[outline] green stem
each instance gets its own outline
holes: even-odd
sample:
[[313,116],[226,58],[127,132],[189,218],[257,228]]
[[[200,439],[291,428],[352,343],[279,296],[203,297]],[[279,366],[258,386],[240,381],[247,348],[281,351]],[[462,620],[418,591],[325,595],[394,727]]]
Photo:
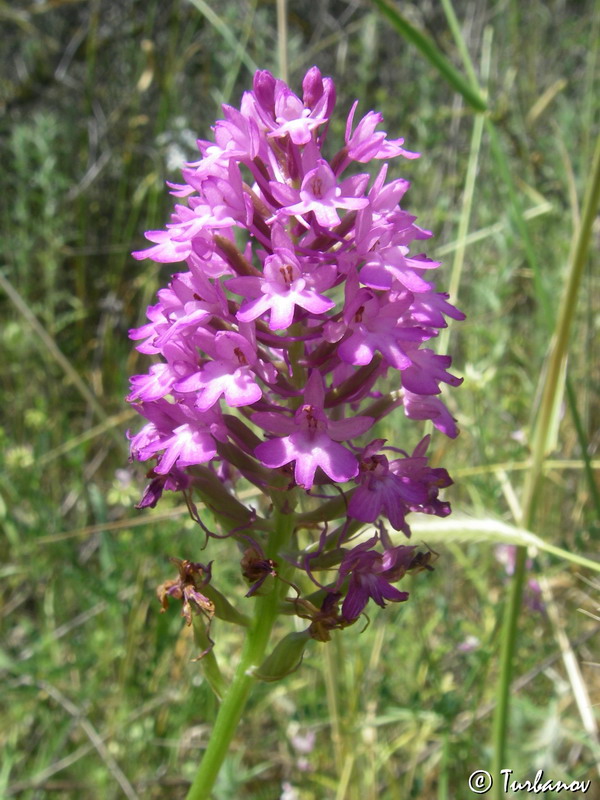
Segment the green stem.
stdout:
[[519,617],[526,571],[527,547],[517,547],[514,573],[511,580],[508,605],[504,613],[501,637],[500,668],[500,674],[497,689],[496,704],[493,727],[493,738],[492,773],[495,783],[495,795],[499,800],[504,797],[500,781],[501,770],[507,767],[505,763],[510,704],[510,691],[512,682],[513,664],[513,656],[515,651]]
[[[226,756],[245,707],[254,679],[252,669],[259,666],[264,659],[273,626],[278,613],[278,608],[282,595],[286,590],[286,584],[276,580],[273,590],[269,594],[257,597],[252,627],[248,633],[234,678],[226,692],[218,713],[210,739],[197,773],[187,796],[187,800],[208,800],[222,764]],[[295,514],[285,514],[275,509],[272,528],[266,548],[266,557],[275,559],[278,553],[288,540],[293,530],[295,519]]]

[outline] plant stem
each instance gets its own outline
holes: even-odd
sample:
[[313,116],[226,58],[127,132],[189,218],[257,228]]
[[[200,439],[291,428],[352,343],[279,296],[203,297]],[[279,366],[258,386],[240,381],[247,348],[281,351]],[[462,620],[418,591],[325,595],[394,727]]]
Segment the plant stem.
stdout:
[[[251,668],[259,666],[264,659],[272,628],[276,618],[281,597],[286,590],[286,584],[280,581],[275,581],[274,589],[269,594],[257,597],[253,622],[245,641],[239,664],[232,682],[226,692],[218,713],[210,739],[197,773],[187,796],[187,800],[207,800],[223,763],[243,712],[254,680]],[[294,527],[295,515],[274,510],[273,525],[266,548],[266,556],[275,560],[279,551],[289,539]]]

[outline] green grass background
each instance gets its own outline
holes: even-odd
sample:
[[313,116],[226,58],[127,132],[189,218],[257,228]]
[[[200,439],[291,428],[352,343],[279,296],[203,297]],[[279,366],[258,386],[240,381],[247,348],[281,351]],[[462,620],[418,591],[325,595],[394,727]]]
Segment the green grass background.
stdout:
[[[279,71],[276,5],[268,0],[148,0],[58,0],[1,4],[0,157],[2,383],[0,387],[1,654],[0,798],[182,798],[199,759],[217,708],[177,609],[161,616],[154,591],[172,572],[167,556],[214,561],[220,588],[243,595],[230,543],[215,543],[205,555],[200,532],[173,498],[144,513],[132,509],[144,484],[144,467],[128,465],[124,431],[138,424],[124,404],[128,376],[148,367],[126,338],[174,267],[134,261],[128,253],[143,246],[143,230],[163,227],[172,202],[163,181],[178,179],[177,165],[195,156],[195,137],[208,138],[223,101],[237,105],[256,67]],[[477,140],[478,117],[425,57],[393,28],[377,4],[362,0],[288,0],[287,52],[292,87],[314,62],[337,82],[338,113],[329,138],[342,137],[346,111],[358,96],[361,111],[382,110],[387,132],[423,154],[420,160],[391,165],[391,174],[412,180],[405,206],[435,235],[426,252],[446,262],[437,277],[469,317],[451,329],[448,346],[465,384],[446,398],[463,431],[456,442],[433,436],[433,462],[448,467],[456,483],[447,494],[457,515],[518,523],[524,482],[531,467],[531,442],[548,356],[598,134],[600,6],[592,0],[460,0],[454,8],[480,87],[487,93],[491,123]],[[411,602],[371,612],[367,630],[355,625],[326,646],[314,642],[300,670],[277,685],[257,687],[214,794],[215,800],[356,800],[470,797],[466,779],[474,769],[490,769],[501,621],[509,583],[490,536],[468,542],[448,534],[433,572],[410,578]],[[538,554],[527,575],[543,583],[545,612],[522,606],[516,652],[506,767],[523,780],[543,768],[548,778],[593,780],[588,797],[600,797],[597,721],[600,696],[599,597],[593,573]],[[600,430],[598,335],[600,308],[596,226],[573,314],[567,354],[572,403],[559,390],[533,530],[551,544],[594,558],[600,533],[597,479]],[[392,4],[464,75],[465,68],[442,1]],[[389,441],[410,451],[424,432],[400,414],[386,422]],[[216,622],[217,651],[229,676],[241,641],[238,632]],[[315,733],[313,751],[298,752],[296,734]],[[510,180],[490,145],[495,130]]]

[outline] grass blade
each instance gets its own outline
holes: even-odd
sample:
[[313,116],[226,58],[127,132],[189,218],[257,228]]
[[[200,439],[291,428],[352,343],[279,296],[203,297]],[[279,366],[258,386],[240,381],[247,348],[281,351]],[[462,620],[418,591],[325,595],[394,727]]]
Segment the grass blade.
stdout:
[[487,111],[487,104],[477,89],[473,88],[471,84],[458,72],[430,38],[410,24],[390,0],[373,0],[374,3],[388,19],[401,36],[414,45],[464,99],[470,107],[479,112]]
[[524,548],[533,547],[567,561],[600,573],[600,563],[551,544],[529,530],[509,524],[493,518],[477,519],[458,517],[454,514],[452,519],[411,522],[413,537],[420,538],[428,544],[465,543],[509,544]]

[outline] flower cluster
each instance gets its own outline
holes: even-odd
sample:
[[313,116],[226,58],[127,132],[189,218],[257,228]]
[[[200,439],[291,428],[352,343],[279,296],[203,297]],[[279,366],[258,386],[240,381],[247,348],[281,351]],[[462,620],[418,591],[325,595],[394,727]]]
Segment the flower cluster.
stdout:
[[[165,230],[147,232],[151,247],[133,254],[136,258],[183,265],[147,312],[148,323],[130,333],[140,352],[156,358],[148,373],[132,377],[128,399],[148,423],[129,440],[133,459],[155,461],[141,506],[154,506],[164,490],[197,491],[233,537],[252,539],[253,550],[260,553],[259,535],[269,522],[235,498],[235,485],[243,477],[277,504],[286,493],[319,497],[319,507],[298,513],[298,527],[320,527],[319,546],[304,558],[297,552],[293,562],[311,573],[325,563],[339,568],[321,600],[336,627],[355,621],[370,598],[380,605],[408,596],[391,585],[415,565],[414,546],[393,547],[385,532],[385,522],[410,536],[406,515],[413,511],[444,516],[451,510],[437,492],[451,483],[446,471],[427,466],[427,436],[410,454],[373,435],[374,424],[399,405],[410,419],[429,420],[450,438],[457,435],[457,426],[439,396],[441,382],[456,386],[462,382],[448,371],[452,360],[427,346],[449,318],[464,318],[430,279],[438,264],[419,252],[419,242],[430,236],[400,204],[410,184],[402,177],[387,181],[388,159],[418,157],[378,129],[383,117],[372,110],[355,124],[356,102],[348,114],[343,145],[327,159],[325,144],[335,101],[335,84],[314,66],[304,76],[302,98],[265,70],[255,73],[252,91],[244,94],[239,110],[227,105],[214,127],[214,142],[198,140],[201,159],[184,166],[182,184],[168,184],[178,203]],[[375,523],[377,534],[355,547],[343,547],[365,523]],[[381,162],[375,177],[360,170],[371,161]],[[339,527],[329,532],[330,521],[339,520]]]

